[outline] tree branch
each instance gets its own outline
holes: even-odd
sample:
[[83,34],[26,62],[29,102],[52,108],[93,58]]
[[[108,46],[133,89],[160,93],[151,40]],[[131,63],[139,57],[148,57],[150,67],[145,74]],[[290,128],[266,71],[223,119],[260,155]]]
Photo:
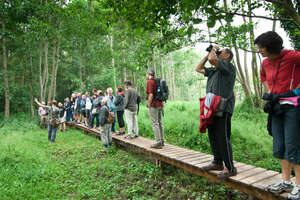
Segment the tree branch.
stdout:
[[[238,49],[244,50],[244,51],[253,53],[257,53],[259,51],[255,51],[242,48],[238,47]],[[221,44],[217,42],[205,41],[199,41],[202,43],[211,43],[219,45],[221,45]],[[234,46],[227,46],[231,48],[232,47]]]
[[216,8],[218,11],[226,14],[235,15],[251,18],[259,18],[275,21],[279,20],[280,21],[293,21],[292,19],[282,18],[274,18],[265,16],[253,15],[249,15],[241,13],[235,12],[230,12]]

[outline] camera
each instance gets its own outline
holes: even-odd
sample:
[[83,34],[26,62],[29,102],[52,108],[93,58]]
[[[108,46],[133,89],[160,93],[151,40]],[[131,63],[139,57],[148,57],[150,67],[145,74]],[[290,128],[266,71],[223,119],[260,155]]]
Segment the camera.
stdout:
[[[206,48],[206,51],[210,52],[212,50],[213,46],[214,45],[210,45],[210,46]],[[221,53],[221,52],[218,48],[215,53],[217,54],[215,55],[220,55]]]

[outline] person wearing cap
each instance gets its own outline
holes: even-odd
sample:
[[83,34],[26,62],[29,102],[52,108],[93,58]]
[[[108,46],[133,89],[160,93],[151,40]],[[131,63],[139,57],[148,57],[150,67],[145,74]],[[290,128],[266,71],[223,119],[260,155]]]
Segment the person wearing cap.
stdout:
[[164,144],[164,130],[162,122],[163,110],[164,105],[162,101],[156,100],[155,95],[157,91],[157,86],[155,82],[155,73],[153,70],[149,69],[146,74],[147,80],[146,90],[148,103],[146,105],[149,110],[149,114],[155,139],[155,143],[150,147],[159,149],[163,148]]

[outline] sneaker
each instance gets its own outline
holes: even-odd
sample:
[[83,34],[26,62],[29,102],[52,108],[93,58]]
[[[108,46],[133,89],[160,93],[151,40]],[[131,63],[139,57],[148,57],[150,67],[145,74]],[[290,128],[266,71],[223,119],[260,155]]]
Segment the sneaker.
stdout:
[[300,186],[298,185],[294,185],[293,189],[288,195],[288,200],[300,200]]
[[138,135],[134,135],[133,138],[135,138],[140,137]]
[[127,139],[132,139],[134,138],[130,135],[128,135],[123,138]]
[[237,170],[235,167],[232,171],[228,171],[228,169],[227,169],[222,172],[218,174],[217,175],[218,178],[223,179],[223,180],[228,178],[229,177],[237,175]]
[[223,163],[222,165],[218,165],[214,163],[210,163],[210,164],[203,167],[201,168],[205,171],[216,170],[222,171],[224,168]]
[[162,149],[163,146],[162,143],[158,142],[160,143],[156,143],[150,146],[150,148],[161,149]]
[[282,182],[279,182],[275,184],[268,187],[267,190],[274,193],[279,194],[283,193],[284,192],[291,192],[293,188],[293,186],[292,182],[280,181]]

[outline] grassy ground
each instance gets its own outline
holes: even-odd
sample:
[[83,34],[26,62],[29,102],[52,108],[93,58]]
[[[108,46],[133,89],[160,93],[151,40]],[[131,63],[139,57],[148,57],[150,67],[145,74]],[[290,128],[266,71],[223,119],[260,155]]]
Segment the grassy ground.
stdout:
[[[7,122],[1,122],[0,127],[0,199],[114,199],[196,199],[200,200],[213,199],[217,200],[230,198],[237,199],[246,199],[245,195],[229,189],[221,185],[213,183],[204,179],[171,167],[163,171],[155,166],[152,162],[146,160],[143,156],[117,149],[113,147],[108,153],[101,153],[102,146],[99,140],[83,135],[80,131],[70,130],[66,133],[58,133],[56,144],[50,144],[47,140],[46,131],[39,128],[36,123],[29,120],[24,116],[18,116]],[[272,159],[271,146],[271,139],[264,130],[265,115],[257,111],[253,112],[246,107],[239,107],[233,118],[232,127],[232,140],[235,160],[275,170],[279,169],[278,162]],[[197,129],[199,121],[197,116],[199,111],[198,103],[188,103],[176,102],[167,104],[164,121],[167,142],[200,151],[210,153],[207,135],[198,133]],[[146,137],[153,137],[148,115],[146,109],[142,108],[139,116],[140,134]]]

